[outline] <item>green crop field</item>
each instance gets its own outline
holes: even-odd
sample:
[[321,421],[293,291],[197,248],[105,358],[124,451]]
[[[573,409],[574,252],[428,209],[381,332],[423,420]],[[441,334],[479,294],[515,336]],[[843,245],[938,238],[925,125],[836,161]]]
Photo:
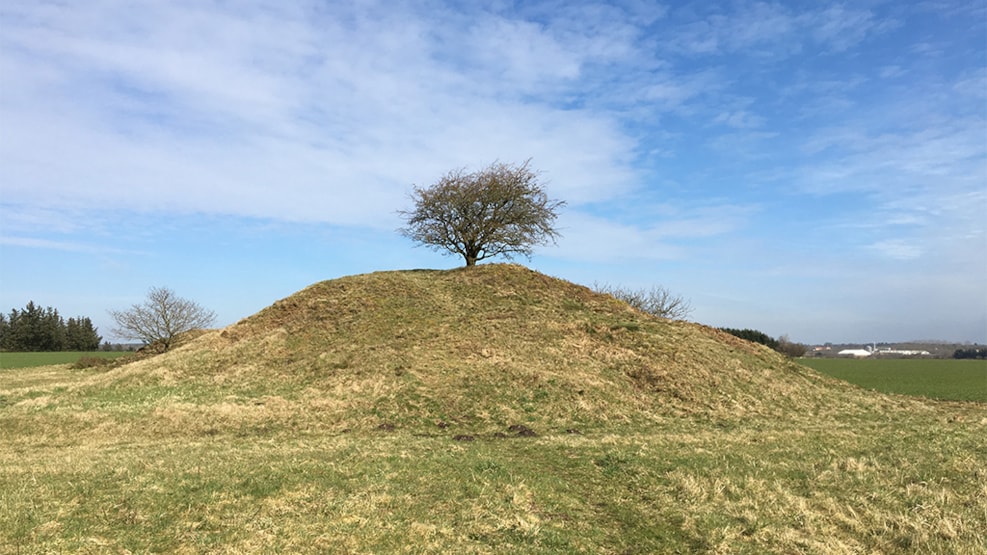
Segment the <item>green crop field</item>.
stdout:
[[816,370],[865,388],[885,393],[906,394],[944,400],[975,401],[987,402],[987,360],[925,359],[802,359],[801,363]]
[[113,359],[130,353],[123,351],[98,351],[90,352],[64,351],[62,352],[0,352],[0,369],[12,369],[60,364],[73,363],[84,357],[93,357]]

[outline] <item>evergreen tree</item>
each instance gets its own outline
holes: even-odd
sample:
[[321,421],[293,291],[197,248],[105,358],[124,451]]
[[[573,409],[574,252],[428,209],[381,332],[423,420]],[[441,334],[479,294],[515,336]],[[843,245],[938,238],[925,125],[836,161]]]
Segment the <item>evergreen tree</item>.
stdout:
[[961,349],[957,349],[954,353],[953,358],[958,359],[983,359],[987,358],[987,348],[981,348],[973,347],[975,348]]
[[9,337],[10,330],[10,326],[7,318],[5,314],[0,313],[0,351],[10,350],[7,346]]
[[12,309],[10,317],[11,325],[11,350],[20,351],[38,351],[42,329],[43,310],[30,300],[23,310]]
[[776,351],[779,349],[779,342],[759,330],[744,329],[720,328],[720,330],[745,340],[765,345]]
[[51,307],[48,307],[41,312],[40,320],[38,326],[38,333],[35,340],[35,350],[49,352],[65,350],[66,345],[65,336],[65,322],[59,314],[57,310]]
[[88,317],[82,317],[78,318],[69,318],[66,323],[65,330],[65,349],[73,351],[94,351],[98,350],[102,339],[98,334],[91,321]]
[[97,350],[102,339],[88,317],[70,318],[67,323],[55,308],[49,307],[43,309],[30,300],[23,310],[12,309],[8,316],[0,315],[0,350],[9,351],[57,351],[68,350],[91,351]]

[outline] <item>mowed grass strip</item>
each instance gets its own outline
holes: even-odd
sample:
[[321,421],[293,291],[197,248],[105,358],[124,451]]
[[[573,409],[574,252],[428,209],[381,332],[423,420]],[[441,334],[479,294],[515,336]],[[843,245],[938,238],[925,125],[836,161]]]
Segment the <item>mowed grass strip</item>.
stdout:
[[96,351],[90,352],[63,351],[59,352],[0,352],[0,369],[12,369],[72,363],[77,362],[80,358],[88,357],[108,359],[112,360],[132,353],[125,351]]
[[987,360],[927,359],[800,359],[802,364],[833,377],[879,392],[911,395],[943,400],[987,402]]

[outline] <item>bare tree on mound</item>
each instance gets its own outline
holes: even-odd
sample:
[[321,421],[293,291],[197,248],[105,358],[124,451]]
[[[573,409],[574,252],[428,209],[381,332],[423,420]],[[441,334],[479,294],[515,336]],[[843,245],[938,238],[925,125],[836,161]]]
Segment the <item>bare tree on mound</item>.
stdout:
[[654,286],[650,289],[635,290],[617,286],[594,284],[593,289],[600,293],[607,294],[641,311],[663,318],[677,320],[686,319],[692,312],[692,305],[687,299],[672,293],[667,289],[661,286]]
[[128,311],[109,311],[117,326],[113,331],[118,337],[141,341],[149,345],[158,343],[166,350],[170,349],[178,335],[189,331],[209,327],[216,319],[215,313],[190,300],[179,297],[170,289],[163,287],[150,288],[145,303],[133,305]]
[[554,226],[559,210],[566,202],[549,199],[538,179],[538,174],[529,168],[530,159],[519,166],[496,162],[482,170],[470,173],[462,169],[453,170],[429,187],[415,187],[411,196],[415,204],[413,211],[398,211],[407,221],[407,226],[398,230],[402,235],[439,251],[444,250],[463,256],[467,266],[474,266],[477,261],[500,255],[510,259],[515,253],[530,257],[534,245],[554,242],[559,235]]

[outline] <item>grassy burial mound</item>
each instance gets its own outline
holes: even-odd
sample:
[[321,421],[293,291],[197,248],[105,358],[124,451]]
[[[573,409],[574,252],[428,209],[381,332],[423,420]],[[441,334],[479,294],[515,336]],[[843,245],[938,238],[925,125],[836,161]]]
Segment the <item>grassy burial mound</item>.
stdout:
[[699,325],[656,319],[588,289],[513,265],[487,265],[461,270],[384,272],[317,283],[228,328],[201,334],[175,350],[106,371],[59,368],[4,370],[0,380],[0,553],[84,552],[593,553],[757,552],[806,553],[980,552],[987,527],[987,413],[983,404],[946,404],[870,393],[817,374],[764,348]]
[[[105,379],[127,382],[143,374],[171,384],[195,384],[194,397],[206,389],[251,407],[271,403],[271,418],[283,407],[284,424],[334,431],[393,428],[424,434],[495,433],[511,425],[527,425],[549,434],[577,428],[611,431],[624,423],[645,424],[669,416],[704,415],[716,420],[737,421],[753,416],[813,415],[832,410],[856,412],[882,402],[859,394],[762,348],[704,326],[649,317],[606,295],[514,265],[489,265],[478,268],[443,271],[383,272],[318,283],[222,331],[208,334],[175,352],[123,369]],[[202,413],[208,405],[196,401],[180,430],[212,421]],[[168,413],[181,420],[180,407]]]

